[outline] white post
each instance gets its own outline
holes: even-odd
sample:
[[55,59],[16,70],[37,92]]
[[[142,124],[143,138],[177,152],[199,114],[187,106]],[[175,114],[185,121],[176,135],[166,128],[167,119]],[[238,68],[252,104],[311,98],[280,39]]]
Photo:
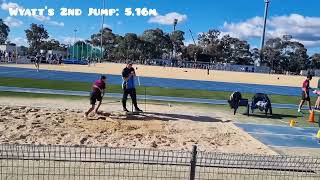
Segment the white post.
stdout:
[[[262,53],[263,47],[264,49],[265,39],[266,29],[268,14],[270,0],[265,0],[265,7],[264,18],[263,33],[261,39],[261,45],[260,50]],[[259,66],[260,66],[262,58],[261,60],[260,58],[260,62],[256,65]]]

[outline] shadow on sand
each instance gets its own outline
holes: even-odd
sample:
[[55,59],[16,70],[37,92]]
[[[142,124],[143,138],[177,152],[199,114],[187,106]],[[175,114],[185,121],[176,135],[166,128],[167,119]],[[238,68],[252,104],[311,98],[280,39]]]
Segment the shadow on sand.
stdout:
[[[270,114],[267,115],[263,113],[256,113],[254,114],[250,114],[250,117],[262,118],[267,119],[278,119],[291,118],[295,119],[296,118],[300,118],[304,116],[291,115],[279,114],[274,114],[270,115]],[[244,113],[243,115],[245,115]]]
[[117,114],[101,112],[100,115],[101,117],[94,118],[90,118],[90,120],[105,120],[105,117],[110,117],[113,119],[132,120],[137,120],[146,121],[151,120],[170,121],[185,120],[189,120],[197,122],[220,122],[224,123],[231,122],[230,120],[224,121],[219,118],[220,117],[199,116],[188,115],[178,114],[158,113],[152,112],[145,112],[137,114],[133,114],[119,113]]

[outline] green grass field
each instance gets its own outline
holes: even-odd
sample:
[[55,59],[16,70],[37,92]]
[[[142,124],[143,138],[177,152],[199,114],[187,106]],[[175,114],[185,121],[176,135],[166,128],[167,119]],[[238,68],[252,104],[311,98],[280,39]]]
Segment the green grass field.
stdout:
[[[6,86],[26,88],[39,88],[46,89],[63,90],[86,91],[91,91],[91,83],[77,82],[73,82],[50,80],[42,80],[19,78],[8,78],[0,77],[0,86]],[[225,100],[229,98],[231,92],[213,91],[200,90],[184,89],[173,89],[157,87],[137,87],[137,94],[144,94],[146,90],[146,95],[161,96],[181,97],[190,98],[197,98],[210,99]],[[271,100],[273,103],[292,104],[296,104],[300,102],[300,97],[294,96],[274,95],[270,95]],[[122,93],[121,86],[119,85],[107,85],[107,92],[112,93]],[[251,99],[253,95],[252,93],[242,93],[243,98]],[[314,101],[317,99],[313,98],[312,100]]]

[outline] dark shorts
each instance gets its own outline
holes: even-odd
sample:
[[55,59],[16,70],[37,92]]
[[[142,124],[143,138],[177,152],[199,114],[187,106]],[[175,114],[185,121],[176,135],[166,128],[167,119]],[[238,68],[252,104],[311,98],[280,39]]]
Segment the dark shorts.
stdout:
[[305,97],[305,92],[303,91],[302,90],[301,99],[305,101],[310,101],[310,96],[308,91],[307,93],[307,97]]
[[95,105],[97,101],[102,101],[102,96],[100,92],[92,92],[90,95],[90,103],[91,105]]

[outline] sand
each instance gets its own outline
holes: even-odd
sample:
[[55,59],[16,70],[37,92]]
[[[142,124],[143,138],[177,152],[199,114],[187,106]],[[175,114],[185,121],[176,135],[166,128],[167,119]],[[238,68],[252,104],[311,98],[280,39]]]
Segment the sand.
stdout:
[[236,127],[231,121],[221,118],[216,113],[207,114],[203,114],[196,108],[191,108],[187,106],[148,105],[148,113],[138,116],[120,116],[116,115],[120,107],[116,104],[103,105],[102,110],[102,115],[91,116],[88,121],[82,116],[87,103],[85,100],[78,100],[66,101],[62,99],[42,99],[8,98],[1,98],[0,103],[0,143],[7,143],[55,145],[79,145],[111,147],[141,148],[154,149],[179,150],[190,150],[195,143],[201,151],[212,152],[239,153],[252,154],[273,155],[277,153],[253,138],[245,132]]
[[[273,85],[282,86],[297,87],[301,87],[303,81],[306,77],[300,76],[274,75],[257,73],[234,72],[226,71],[211,71],[210,75],[207,75],[207,70],[195,69],[177,68],[153,66],[135,65],[135,67],[138,67],[137,73],[139,76],[150,77],[168,78],[181,79],[192,80],[209,81],[226,82],[235,83],[258,84]],[[120,74],[125,66],[125,64],[105,63],[101,64],[97,64],[89,67],[85,65],[60,65],[62,66],[55,65],[41,64],[40,69],[54,70],[75,72],[98,73],[103,74],[107,74],[120,75]],[[7,65],[0,65],[2,66],[17,67],[30,68],[34,68],[34,65],[30,64],[11,64]],[[319,78],[314,78],[311,83],[311,87],[317,87]]]

